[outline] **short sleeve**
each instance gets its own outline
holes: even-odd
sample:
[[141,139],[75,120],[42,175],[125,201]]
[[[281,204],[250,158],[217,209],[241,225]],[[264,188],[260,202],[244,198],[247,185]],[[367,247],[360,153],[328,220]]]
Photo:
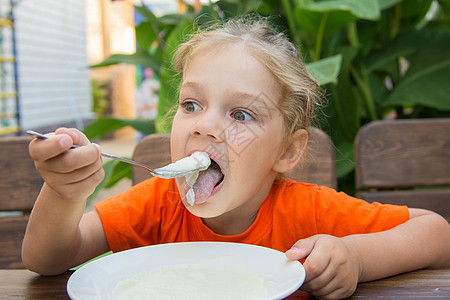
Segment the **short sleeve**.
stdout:
[[157,178],[151,178],[114,197],[105,200],[94,205],[99,214],[109,246],[113,252],[159,243],[161,236],[161,221],[168,218],[168,216],[171,212],[164,208],[164,202],[172,201],[168,197],[179,199],[174,180],[165,180]]
[[338,192],[332,189],[324,187],[319,187],[316,194],[315,205],[316,223],[319,233],[329,234],[340,237],[352,234],[369,233],[384,231],[395,227],[405,222],[409,219],[409,211],[407,207],[387,204],[373,203],[369,203],[363,200],[352,197],[342,192]]

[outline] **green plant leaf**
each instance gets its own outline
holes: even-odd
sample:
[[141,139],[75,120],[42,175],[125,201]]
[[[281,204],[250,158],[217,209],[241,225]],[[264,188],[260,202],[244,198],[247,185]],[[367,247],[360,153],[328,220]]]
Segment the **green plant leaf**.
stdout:
[[[389,72],[392,68],[392,64],[398,64],[399,57],[404,57],[409,58],[416,54],[423,43],[427,43],[427,39],[432,36],[426,32],[426,28],[424,31],[420,30],[420,31],[413,27],[408,25],[409,26],[404,26],[395,39],[387,41],[371,51],[366,60],[367,70],[370,72],[377,70],[378,71],[385,71],[389,73],[393,76],[396,75]],[[418,41],[422,41],[422,43],[418,43]]]
[[[236,3],[229,1],[217,1],[217,5],[220,9],[225,18],[229,18],[234,16],[239,15],[238,11],[239,7],[238,3]],[[240,13],[241,15],[242,13],[242,12]]]
[[338,77],[338,84],[334,85],[328,85],[329,93],[329,116],[330,128],[329,130],[334,142],[336,145],[344,142],[351,142],[356,134],[360,126],[359,119],[358,98],[356,91],[357,89],[351,79],[350,68],[359,48],[350,46],[341,49],[342,60],[341,67]]
[[214,3],[220,8],[225,20],[226,19],[238,16],[242,16],[246,14],[253,13],[256,11],[261,4],[261,0],[253,0],[239,1],[221,0]]
[[336,153],[335,151],[336,159],[336,172],[337,177],[341,177],[346,175],[350,173],[354,168],[354,152],[353,143],[351,142],[344,142],[336,146]]
[[139,49],[148,50],[151,48],[152,44],[156,39],[157,41],[157,34],[154,30],[152,25],[148,22],[143,22],[135,26],[135,30],[136,40]]
[[261,4],[261,0],[248,0],[250,1],[246,1],[243,3],[244,7],[243,10],[245,14],[252,13],[256,12]]
[[158,19],[157,18],[146,6],[142,6],[136,5],[134,6],[136,10],[140,14],[148,21],[152,23],[157,24]]
[[417,24],[424,18],[429,10],[433,0],[408,0],[402,7],[402,18],[412,18],[414,19],[414,23]]
[[[395,45],[392,43],[390,47],[385,47],[381,53],[373,53],[367,60],[367,71],[371,72],[376,70],[379,71],[384,71],[392,75],[393,70],[391,66],[395,65],[397,66],[399,57],[404,57],[409,56],[413,54],[417,51],[417,47],[413,45],[403,44],[399,44]],[[398,67],[397,69],[394,71],[398,71]]]
[[307,8],[313,11],[323,12],[332,11],[347,11],[361,19],[365,19],[374,21],[379,19],[380,15],[380,8],[378,0],[367,0],[363,1],[359,0],[331,0],[327,1],[313,2],[307,5]]
[[295,19],[299,27],[307,30],[317,35],[323,19],[328,15],[326,20],[326,24],[324,30],[324,38],[328,37],[344,28],[346,24],[358,20],[358,18],[349,12],[345,11],[323,12],[324,13],[305,9],[301,8],[297,8],[294,12]]
[[109,176],[108,181],[105,183],[104,188],[110,188],[120,181],[125,178],[127,178],[131,179],[132,166],[130,164],[123,162],[115,160],[112,161],[113,167],[111,176]]
[[320,85],[325,85],[331,83],[336,84],[338,75],[341,69],[342,55],[338,54],[338,55],[333,56],[322,59],[318,61],[306,64],[306,68],[312,75]]
[[186,16],[182,14],[167,14],[160,17],[159,20],[160,23],[166,25],[170,25],[177,26]]
[[450,0],[440,0],[438,1],[441,8],[446,14],[450,14]]
[[363,1],[357,0],[334,0],[328,1],[315,2],[298,7],[295,9],[294,13],[297,24],[301,27],[313,32],[317,35],[322,23],[326,17],[326,24],[324,30],[324,38],[326,38],[342,29],[349,23],[362,19],[374,21],[380,19],[380,8],[377,0],[367,0]]
[[[357,97],[356,88],[354,88],[351,81],[349,80],[350,76],[339,75],[339,85],[332,85],[330,88],[331,94],[329,98],[332,109],[332,116],[328,119],[330,119],[331,134],[334,142],[353,141],[360,126],[360,118],[358,106],[360,102]],[[347,71],[343,70],[342,74],[347,74]]]
[[389,94],[389,91],[386,86],[385,81],[385,77],[383,76],[376,76],[379,74],[372,73],[368,74],[368,75],[370,86],[371,93],[373,97],[374,103],[377,110],[377,115],[381,117],[385,116],[384,115],[384,109],[383,104],[387,98]]
[[405,75],[394,88],[394,90],[383,105],[389,106],[402,105],[421,105],[435,108],[443,110],[450,110],[450,57],[449,53],[450,45],[450,30],[446,29],[433,29],[429,30],[422,30],[415,35],[421,38],[416,53],[408,57],[410,66]]
[[155,132],[155,127],[154,120],[140,118],[134,119],[129,119],[109,117],[101,117],[90,124],[83,130],[84,134],[91,140],[97,140],[109,134],[118,129],[126,126],[130,126],[134,128],[140,132],[146,134],[150,134]]
[[88,67],[92,68],[96,68],[108,66],[116,64],[123,63],[138,65],[150,68],[154,70],[159,70],[161,65],[159,61],[152,57],[147,51],[142,49],[138,49],[137,53],[129,54],[114,54],[105,59],[104,61],[98,64],[92,65]]
[[394,6],[397,4],[402,2],[404,0],[379,0],[379,5],[381,10],[384,10]]
[[166,42],[166,49],[163,55],[163,67],[160,74],[161,86],[159,93],[158,109],[156,122],[157,132],[169,132],[171,127],[171,123],[167,121],[167,115],[177,101],[177,93],[180,80],[181,79],[177,72],[173,69],[172,60],[174,52],[184,40],[185,35],[192,32],[193,26],[192,21],[185,17],[182,22],[175,28],[172,31]]
[[96,197],[102,188],[103,189],[109,180],[113,173],[113,168],[114,170],[115,162],[112,160],[106,161],[108,162],[103,163],[103,168],[105,172],[105,177],[95,189],[93,193],[87,198],[87,202],[86,205],[87,205],[93,201]]

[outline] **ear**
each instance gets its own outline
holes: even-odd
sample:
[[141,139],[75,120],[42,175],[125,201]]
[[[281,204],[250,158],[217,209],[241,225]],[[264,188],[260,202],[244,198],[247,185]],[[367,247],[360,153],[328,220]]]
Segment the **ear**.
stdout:
[[273,170],[279,173],[285,173],[290,171],[295,168],[303,154],[307,144],[308,140],[308,134],[306,130],[300,129],[295,132],[281,154],[279,158],[274,165]]

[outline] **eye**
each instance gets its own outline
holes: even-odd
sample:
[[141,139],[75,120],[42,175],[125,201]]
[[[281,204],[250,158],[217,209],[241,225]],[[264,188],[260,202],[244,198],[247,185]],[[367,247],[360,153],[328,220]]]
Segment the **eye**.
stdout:
[[183,105],[185,111],[188,112],[193,112],[198,111],[200,110],[200,106],[196,103],[189,101],[187,101],[182,104],[182,107]]
[[241,122],[254,120],[255,119],[252,115],[245,111],[241,110],[237,110],[232,113],[232,117],[236,120]]

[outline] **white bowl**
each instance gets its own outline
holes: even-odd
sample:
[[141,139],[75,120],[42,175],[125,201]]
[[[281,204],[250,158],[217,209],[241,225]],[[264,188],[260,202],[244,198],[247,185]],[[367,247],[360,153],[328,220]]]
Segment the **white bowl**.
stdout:
[[[269,248],[245,244],[216,242],[188,242],[186,243],[171,243],[137,248],[113,254],[88,263],[73,273],[67,282],[67,291],[70,298],[87,300],[94,299],[113,299],[117,291],[118,284],[141,274],[162,270],[190,269],[223,271],[228,266],[232,265],[235,270],[242,269],[241,274],[255,274],[264,279],[264,285],[268,287],[268,299],[282,299],[297,290],[305,280],[305,271],[302,265],[297,261],[291,261],[287,260],[284,253]],[[213,275],[212,280],[228,281],[222,276],[231,276],[232,272],[221,272],[219,277]],[[217,298],[217,294],[211,295],[211,299]],[[174,287],[179,285],[174,282]]]

